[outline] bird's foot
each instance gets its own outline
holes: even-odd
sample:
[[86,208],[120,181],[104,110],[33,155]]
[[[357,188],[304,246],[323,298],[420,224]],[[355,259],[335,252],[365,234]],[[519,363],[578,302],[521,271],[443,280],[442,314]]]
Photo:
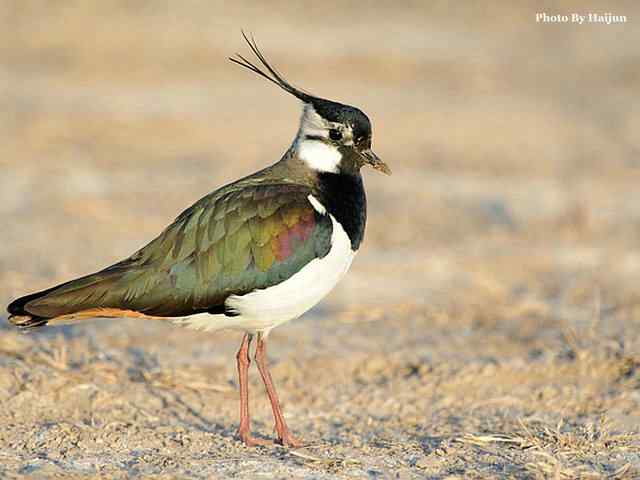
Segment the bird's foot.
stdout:
[[304,446],[304,441],[300,439],[294,437],[289,430],[285,430],[285,431],[279,434],[279,438],[275,442],[283,446],[293,448],[298,448]]
[[266,446],[271,444],[271,442],[267,440],[255,437],[249,431],[245,431],[239,430],[238,435],[240,439],[245,445],[249,447],[262,446]]

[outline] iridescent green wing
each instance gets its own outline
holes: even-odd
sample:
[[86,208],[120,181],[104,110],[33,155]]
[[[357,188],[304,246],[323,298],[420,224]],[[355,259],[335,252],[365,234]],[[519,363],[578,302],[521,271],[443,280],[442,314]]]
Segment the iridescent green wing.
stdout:
[[290,277],[314,259],[326,255],[330,247],[332,226],[329,218],[316,212],[308,200],[309,188],[297,185],[256,183],[252,184],[233,184],[205,197],[184,212],[159,236],[129,258],[102,271],[53,288],[26,304],[25,308],[36,316],[51,317],[93,308],[117,308],[137,311],[156,316],[182,316],[205,311],[224,312],[224,302],[229,295],[239,295],[278,284]]

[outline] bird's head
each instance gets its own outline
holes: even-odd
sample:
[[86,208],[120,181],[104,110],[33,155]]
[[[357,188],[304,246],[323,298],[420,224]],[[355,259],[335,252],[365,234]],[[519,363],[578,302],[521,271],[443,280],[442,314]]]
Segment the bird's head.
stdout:
[[269,64],[253,38],[249,39],[243,31],[243,36],[252,51],[266,70],[266,72],[239,54],[229,60],[252,71],[274,83],[303,102],[303,112],[294,145],[297,155],[314,170],[336,173],[357,173],[365,163],[386,174],[391,175],[391,169],[371,149],[372,134],[371,123],[367,115],[358,108],[314,96],[291,85],[274,67]]

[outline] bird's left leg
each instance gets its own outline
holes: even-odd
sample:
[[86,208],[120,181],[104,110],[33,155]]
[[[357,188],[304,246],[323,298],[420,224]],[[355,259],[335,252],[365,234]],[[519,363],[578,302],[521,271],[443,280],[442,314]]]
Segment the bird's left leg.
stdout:
[[275,423],[275,427],[278,437],[280,443],[285,446],[295,447],[299,447],[303,445],[301,441],[295,438],[290,431],[285,421],[274,385],[268,368],[266,354],[266,341],[262,333],[258,333],[258,339],[255,354],[255,358],[259,371],[261,375],[272,407]]
[[238,431],[238,435],[243,442],[248,446],[266,445],[266,441],[255,437],[251,434],[250,425],[249,403],[248,392],[248,372],[250,364],[249,350],[253,334],[246,333],[243,338],[241,346],[237,354],[237,365],[239,378],[240,398],[240,423]]

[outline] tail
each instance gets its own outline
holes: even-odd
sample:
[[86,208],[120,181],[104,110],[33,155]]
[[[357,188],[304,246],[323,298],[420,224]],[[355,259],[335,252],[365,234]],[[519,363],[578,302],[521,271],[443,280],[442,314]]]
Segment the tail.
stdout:
[[110,317],[125,316],[120,313],[127,310],[122,307],[123,299],[126,295],[126,289],[122,288],[123,271],[111,267],[102,271],[61,284],[48,289],[21,297],[10,303],[7,308],[9,315],[8,319],[10,323],[22,329],[30,329],[43,326],[47,324],[61,324],[80,319],[106,316]]

